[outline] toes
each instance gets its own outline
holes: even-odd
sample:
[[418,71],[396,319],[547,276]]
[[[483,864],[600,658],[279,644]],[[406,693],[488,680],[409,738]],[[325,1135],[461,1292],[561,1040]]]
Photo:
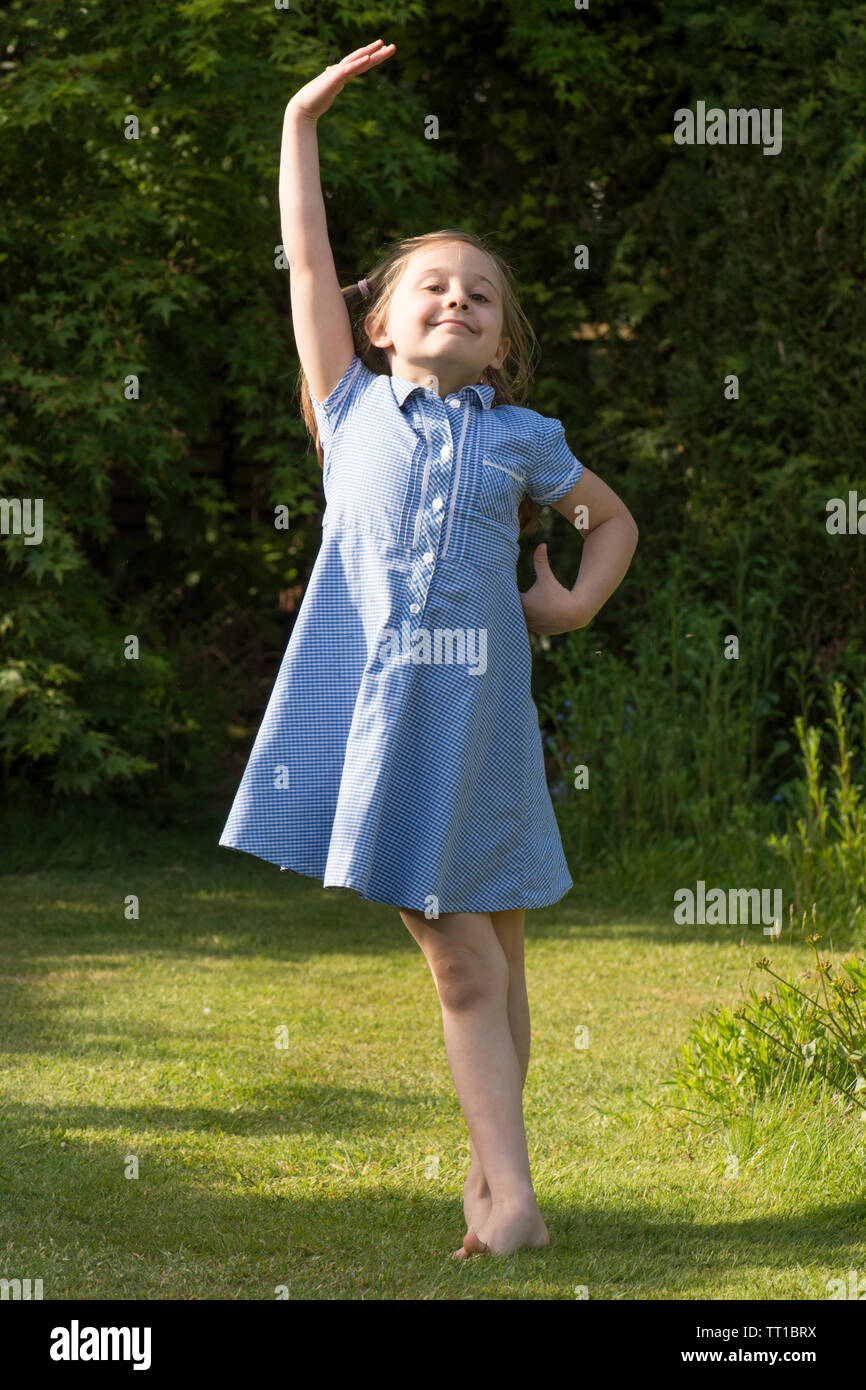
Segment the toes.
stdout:
[[487,1244],[481,1240],[474,1230],[470,1229],[465,1238],[463,1248],[466,1254],[482,1254],[489,1253]]
[[464,1237],[463,1247],[452,1253],[451,1258],[461,1260],[465,1259],[474,1254],[489,1254],[489,1247],[477,1234],[471,1226]]

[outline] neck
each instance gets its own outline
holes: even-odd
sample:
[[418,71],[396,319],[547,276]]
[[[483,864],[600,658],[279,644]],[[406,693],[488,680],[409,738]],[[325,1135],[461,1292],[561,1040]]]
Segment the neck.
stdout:
[[463,386],[480,384],[480,373],[469,371],[458,366],[452,366],[440,359],[432,361],[429,366],[422,363],[403,362],[396,354],[389,354],[391,375],[427,388],[432,387],[444,399],[447,395],[458,392]]

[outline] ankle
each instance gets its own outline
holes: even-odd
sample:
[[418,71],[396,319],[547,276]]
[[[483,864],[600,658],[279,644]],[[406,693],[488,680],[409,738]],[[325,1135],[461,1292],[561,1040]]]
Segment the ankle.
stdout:
[[489,1193],[489,1188],[486,1177],[481,1170],[474,1165],[472,1165],[466,1175],[464,1181],[464,1186],[483,1194]]
[[538,1210],[538,1205],[536,1195],[531,1184],[517,1183],[519,1184],[510,1184],[506,1187],[495,1192],[491,1191],[492,1203],[493,1208],[510,1209],[529,1209]]

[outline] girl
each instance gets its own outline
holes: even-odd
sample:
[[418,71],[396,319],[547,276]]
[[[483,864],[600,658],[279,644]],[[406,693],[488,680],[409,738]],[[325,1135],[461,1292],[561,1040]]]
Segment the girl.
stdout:
[[[445,230],[401,241],[356,285],[341,291],[330,246],[319,179],[316,123],[348,81],[391,57],[396,47],[377,40],[333,65],[295,94],[285,112],[280,177],[281,210],[305,420],[316,443],[326,496],[322,543],[258,734],[220,843],[395,907],[426,958],[439,995],[448,1061],[470,1136],[470,1169],[463,1188],[467,1232],[455,1259],[478,1253],[505,1254],[550,1243],[532,1186],[522,1108],[531,1037],[523,954],[525,908],[554,904],[572,887],[546,783],[537,711],[531,697],[528,629],[552,635],[585,626],[622,581],[637,543],[637,527],[621,500],[570,453],[560,422],[514,404],[510,386],[527,376],[531,330],[518,305],[507,266],[477,236]],[[536,583],[523,595],[516,588],[518,541],[526,499],[555,506],[570,522],[585,505],[589,519],[579,576],[570,592],[552,576],[544,545],[535,549]]]

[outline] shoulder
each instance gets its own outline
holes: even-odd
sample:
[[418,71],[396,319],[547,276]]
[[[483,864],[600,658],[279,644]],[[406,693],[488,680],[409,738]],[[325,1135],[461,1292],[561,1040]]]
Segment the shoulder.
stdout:
[[540,505],[549,505],[566,495],[577,482],[583,470],[583,465],[572,452],[565,438],[565,430],[561,420],[526,407],[502,405],[489,412],[494,417],[500,416],[500,427],[494,428],[493,443],[497,452],[522,461],[522,469],[515,469],[522,477],[529,495]]
[[369,388],[370,384],[378,380],[377,375],[370,370],[354,352],[351,360],[343,375],[324,400],[319,401],[310,393],[311,400],[315,408],[329,414],[349,396],[358,394]]
[[354,352],[352,358],[340,381],[334,387],[324,401],[319,401],[310,394],[311,403],[323,445],[331,440],[338,430],[342,432],[357,415],[359,408],[375,393],[389,388],[390,378],[385,375],[373,372]]
[[506,404],[498,404],[489,411],[496,435],[508,438],[515,443],[523,444],[527,449],[534,451],[549,448],[565,431],[560,419],[544,415],[529,407]]

